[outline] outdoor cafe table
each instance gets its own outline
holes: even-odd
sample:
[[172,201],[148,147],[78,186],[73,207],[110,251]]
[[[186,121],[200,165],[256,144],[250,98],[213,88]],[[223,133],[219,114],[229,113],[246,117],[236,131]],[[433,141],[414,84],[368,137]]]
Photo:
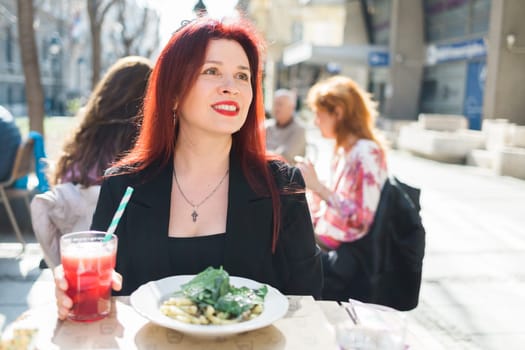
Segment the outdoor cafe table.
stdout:
[[[16,321],[9,325],[3,335],[3,339],[9,339],[17,329],[38,329],[33,339],[34,349],[124,349],[128,350],[137,349],[153,350],[170,349],[217,349],[262,350],[277,349],[281,350],[290,349],[337,349],[334,325],[340,322],[346,321],[350,318],[345,311],[338,303],[329,301],[315,301],[311,296],[289,296],[289,310],[285,316],[271,325],[260,329],[227,337],[207,338],[198,338],[186,335],[177,331],[156,325],[139,315],[129,304],[129,297],[114,297],[111,314],[102,320],[90,323],[82,323],[56,320],[56,307],[52,302],[32,308],[23,313]],[[418,339],[417,335],[410,331],[410,324],[407,336],[407,349],[431,349]]]

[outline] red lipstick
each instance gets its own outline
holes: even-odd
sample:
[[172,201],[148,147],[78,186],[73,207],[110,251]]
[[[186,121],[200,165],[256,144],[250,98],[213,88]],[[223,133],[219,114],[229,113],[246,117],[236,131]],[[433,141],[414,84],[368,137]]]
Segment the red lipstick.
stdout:
[[239,105],[236,102],[232,101],[221,101],[212,105],[212,108],[217,112],[225,116],[232,117],[237,115],[240,109]]

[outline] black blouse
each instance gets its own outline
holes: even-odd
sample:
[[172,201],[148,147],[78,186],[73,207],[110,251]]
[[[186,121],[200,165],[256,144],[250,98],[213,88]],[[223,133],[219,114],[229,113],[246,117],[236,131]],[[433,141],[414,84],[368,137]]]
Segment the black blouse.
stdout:
[[210,266],[218,268],[223,264],[225,238],[226,234],[219,234],[191,237],[169,237],[168,250],[169,250],[171,274],[174,275],[193,274],[197,274]]

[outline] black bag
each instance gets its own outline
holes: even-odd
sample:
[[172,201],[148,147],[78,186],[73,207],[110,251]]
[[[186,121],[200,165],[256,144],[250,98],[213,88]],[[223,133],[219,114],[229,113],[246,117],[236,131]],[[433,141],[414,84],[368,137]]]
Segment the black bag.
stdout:
[[325,276],[325,285],[323,291],[323,298],[333,300],[344,301],[351,298],[367,302],[389,306],[400,310],[409,310],[415,308],[418,304],[425,244],[425,231],[419,214],[420,208],[419,200],[420,196],[420,190],[400,182],[396,177],[390,177],[385,183],[382,190],[379,204],[375,215],[373,224],[367,234],[362,238],[353,242],[344,243],[336,250],[323,254],[323,268]]

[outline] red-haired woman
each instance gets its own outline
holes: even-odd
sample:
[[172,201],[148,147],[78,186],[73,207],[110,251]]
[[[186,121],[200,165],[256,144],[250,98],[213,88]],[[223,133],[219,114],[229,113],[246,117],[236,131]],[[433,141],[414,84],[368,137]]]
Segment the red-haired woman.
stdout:
[[[92,229],[107,230],[127,186],[133,186],[134,192],[116,231],[119,238],[116,271],[123,277],[114,279],[113,287],[121,294],[129,294],[146,282],[173,275],[198,273],[209,266],[222,267],[231,275],[241,276],[272,285],[284,293],[320,296],[322,285],[322,274],[320,254],[316,245],[310,216],[304,193],[304,182],[299,171],[265,155],[264,114],[261,86],[261,43],[249,23],[240,18],[224,20],[201,18],[189,23],[175,32],[156,62],[145,97],[143,125],[135,147],[107,173],[92,222]],[[66,283],[57,269],[57,299],[60,319],[66,317],[72,301],[64,294]]]

